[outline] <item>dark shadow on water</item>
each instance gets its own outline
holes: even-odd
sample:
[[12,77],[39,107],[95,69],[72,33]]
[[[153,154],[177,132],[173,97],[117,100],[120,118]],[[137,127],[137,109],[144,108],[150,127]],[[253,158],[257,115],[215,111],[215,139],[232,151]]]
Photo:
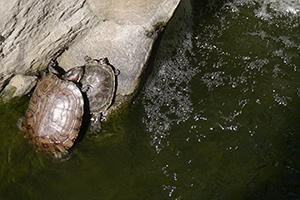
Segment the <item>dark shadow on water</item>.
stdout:
[[82,93],[82,94],[84,101],[84,113],[83,115],[81,128],[78,136],[75,143],[72,148],[76,148],[77,144],[78,143],[82,142],[88,130],[90,122],[91,117],[89,105],[89,101],[85,92]]

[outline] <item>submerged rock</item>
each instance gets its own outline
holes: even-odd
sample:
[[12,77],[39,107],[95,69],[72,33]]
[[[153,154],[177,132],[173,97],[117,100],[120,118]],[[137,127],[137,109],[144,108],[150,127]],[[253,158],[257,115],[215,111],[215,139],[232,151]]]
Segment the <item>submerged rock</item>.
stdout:
[[[167,23],[173,14],[180,1],[181,0],[137,0],[133,1],[129,0],[103,1],[89,0],[76,0],[32,1],[13,0],[8,2],[0,1],[0,67],[0,89],[1,91],[9,79],[19,74],[36,75],[48,65],[50,61],[58,59],[58,64],[66,70],[73,67],[84,64],[84,57],[87,55],[93,58],[98,58],[107,57],[111,65],[120,70],[118,81],[116,104],[129,100],[138,87],[141,75],[146,67],[153,45],[158,33]],[[2,92],[3,96],[7,93]],[[23,93],[24,95],[28,90]]]
[[29,76],[18,74],[11,79],[9,83],[0,94],[0,96],[4,102],[6,102],[14,98],[20,97],[30,92],[36,84],[37,82],[37,77],[35,76]]

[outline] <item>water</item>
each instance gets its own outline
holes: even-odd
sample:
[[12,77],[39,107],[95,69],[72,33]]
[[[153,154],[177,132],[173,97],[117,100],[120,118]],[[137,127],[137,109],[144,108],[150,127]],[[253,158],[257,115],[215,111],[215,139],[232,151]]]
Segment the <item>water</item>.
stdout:
[[300,199],[300,193],[300,161],[299,130],[300,111],[299,53],[300,47],[299,24],[300,4],[296,1],[246,1],[235,1],[231,2],[215,1],[200,2],[183,0],[175,15],[165,31],[156,55],[151,76],[127,113],[103,124],[103,134],[96,136],[87,134],[81,137],[74,147],[72,159],[64,163],[52,162],[52,157],[36,151],[23,139],[14,122],[25,112],[29,97],[24,97],[21,101],[1,106],[0,113],[1,120],[0,131],[1,142],[0,155],[1,162],[0,191],[0,199],[199,199]]

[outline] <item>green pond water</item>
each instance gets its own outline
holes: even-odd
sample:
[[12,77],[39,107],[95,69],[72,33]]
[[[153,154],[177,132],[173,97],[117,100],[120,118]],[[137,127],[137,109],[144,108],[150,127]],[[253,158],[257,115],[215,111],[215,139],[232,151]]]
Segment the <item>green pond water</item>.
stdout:
[[230,2],[216,1],[183,0],[165,31],[149,64],[148,77],[143,88],[126,113],[111,120],[103,123],[103,132],[95,136],[88,133],[80,136],[73,149],[72,159],[61,163],[53,162],[51,156],[34,150],[25,140],[16,126],[17,119],[25,113],[30,96],[0,106],[0,199],[79,199],[231,199],[300,199],[300,124],[300,76],[299,72],[300,60],[300,29],[299,25],[300,5],[297,1],[263,1],[243,0]]

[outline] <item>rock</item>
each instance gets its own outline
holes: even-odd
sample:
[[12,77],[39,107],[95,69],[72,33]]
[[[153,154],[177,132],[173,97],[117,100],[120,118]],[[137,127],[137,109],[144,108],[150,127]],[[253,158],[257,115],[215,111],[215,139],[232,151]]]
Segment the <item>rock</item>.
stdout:
[[14,98],[23,96],[25,94],[29,93],[37,83],[37,77],[35,76],[33,76],[19,75],[21,74],[14,76],[10,81],[8,85],[7,85],[1,93],[0,95],[3,101],[6,102]]
[[100,58],[107,57],[109,61],[115,68],[120,70],[120,74],[118,77],[118,81],[116,94],[117,96],[116,105],[121,102],[128,101],[138,88],[140,81],[139,79],[144,71],[151,53],[152,47],[158,33],[169,20],[179,3],[179,0],[152,0],[148,1],[140,0],[133,1],[127,0],[105,1],[88,0],[92,11],[99,19],[99,23],[83,38],[73,43],[67,51],[62,54],[58,59],[58,64],[67,70],[75,66],[84,64],[84,57],[87,55],[93,58]]
[[67,70],[72,67],[84,64],[84,58],[86,54],[93,58],[100,58],[107,57],[109,61],[115,68],[120,70],[120,74],[118,76],[117,94],[127,95],[133,93],[135,86],[135,82],[141,73],[150,53],[153,42],[153,39],[146,36],[145,28],[135,25],[130,25],[122,26],[116,23],[108,21],[104,21],[98,26],[91,30],[87,36],[70,47],[70,49],[63,54],[58,60],[59,65]]
[[121,72],[118,78],[117,96],[115,104],[117,105],[121,102],[128,101],[136,90],[140,82],[140,78],[147,64],[152,48],[154,42],[158,34],[167,23],[173,14],[180,1],[181,0],[114,0],[116,1],[82,0],[25,1],[17,0],[5,1],[0,2],[0,75],[0,91],[8,80],[17,74],[37,75],[39,71],[44,70],[51,60],[57,59],[60,66],[67,70],[72,67],[84,64],[85,55],[95,58],[107,57],[110,63]]
[[64,51],[74,39],[85,32],[91,26],[95,23],[93,15],[85,5],[86,0],[67,0],[39,1],[29,0],[27,1],[15,0],[9,1],[0,1],[0,58],[0,91],[9,78],[17,74],[37,74],[40,70],[45,69],[49,62]]
[[109,20],[121,24],[135,24],[149,29],[155,24],[159,21],[167,22],[173,14],[180,1],[178,0],[126,0],[103,1],[95,0],[88,0],[91,10],[94,14],[100,18]]

